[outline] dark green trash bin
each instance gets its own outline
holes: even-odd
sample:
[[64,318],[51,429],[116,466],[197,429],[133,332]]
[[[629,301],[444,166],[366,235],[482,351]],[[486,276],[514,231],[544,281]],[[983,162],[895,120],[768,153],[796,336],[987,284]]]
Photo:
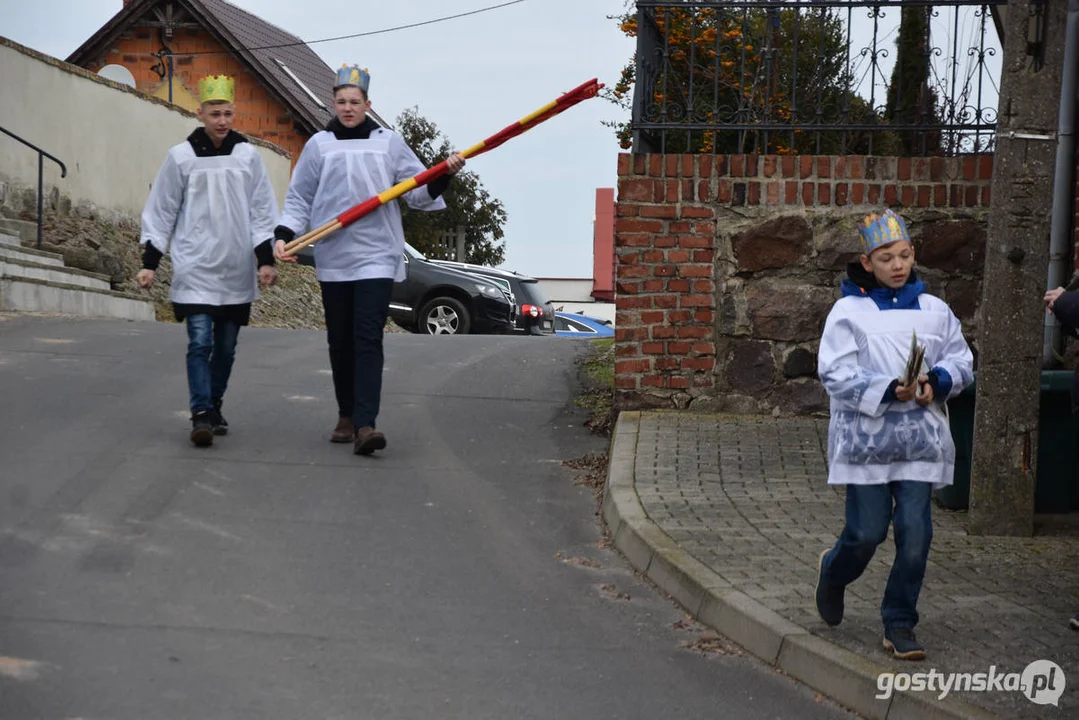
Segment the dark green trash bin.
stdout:
[[[1039,422],[1039,432],[1035,504],[1035,513],[1062,513],[1079,511],[1079,477],[1076,460],[1079,449],[1079,420],[1071,413],[1071,395],[1074,372],[1062,370],[1042,370]],[[956,459],[953,485],[940,490],[936,496],[943,507],[954,510],[968,509],[969,498],[976,384],[976,380],[948,403],[951,431],[956,450]]]

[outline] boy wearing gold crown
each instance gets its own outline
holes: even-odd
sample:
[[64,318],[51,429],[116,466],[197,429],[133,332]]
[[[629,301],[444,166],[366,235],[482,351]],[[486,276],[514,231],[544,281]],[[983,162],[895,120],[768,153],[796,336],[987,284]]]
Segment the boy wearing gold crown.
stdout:
[[[867,216],[860,225],[863,255],[848,267],[848,278],[842,282],[842,295],[827,317],[818,354],[818,374],[831,399],[828,450],[829,484],[846,485],[846,524],[834,547],[820,554],[815,604],[823,620],[834,627],[843,619],[845,587],[861,575],[894,522],[896,554],[881,606],[885,647],[899,659],[922,660],[926,653],[913,632],[919,618],[916,606],[925,572],[932,535],[931,490],[952,484],[955,451],[943,405],[949,397],[957,394],[972,381],[973,358],[957,318],[943,301],[929,293],[913,271],[914,251],[904,220],[891,210]],[[912,338],[924,347],[924,361],[906,378],[908,357],[912,356]]]
[[[383,338],[393,283],[405,280],[404,252],[405,244],[399,203],[386,203],[377,210],[314,244],[316,274],[321,286],[332,374],[339,416],[330,438],[332,442],[352,443],[354,454],[367,455],[386,447],[386,436],[375,427],[379,411],[383,365]],[[285,243],[306,230],[327,223],[348,209],[427,169],[398,134],[382,127],[368,115],[370,74],[357,66],[341,67],[334,90],[335,116],[324,131],[314,134],[305,146],[293,172],[280,224],[275,230],[275,256],[294,263],[297,258],[283,256]],[[442,194],[449,186],[452,177],[466,163],[458,153],[447,159],[450,173],[403,195],[410,208],[428,212],[446,208]]]
[[239,328],[249,323],[251,304],[259,295],[258,284],[273,285],[277,278],[271,243],[279,209],[261,156],[243,135],[231,130],[235,118],[233,78],[213,75],[199,82],[200,107],[196,113],[203,126],[193,131],[186,141],[171,148],[154,182],[142,216],[143,267],[136,279],[141,288],[150,286],[163,253],[171,252],[173,271],[170,295],[177,320],[186,321],[189,342],[186,361],[192,425],[190,440],[199,447],[211,446],[214,435],[225,435],[229,426],[220,411],[232,368]]

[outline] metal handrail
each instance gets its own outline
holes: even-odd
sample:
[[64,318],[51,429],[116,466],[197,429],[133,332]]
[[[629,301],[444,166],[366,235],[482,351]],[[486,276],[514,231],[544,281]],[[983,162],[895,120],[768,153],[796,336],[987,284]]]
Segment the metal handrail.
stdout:
[[43,159],[47,157],[59,165],[61,169],[61,178],[66,178],[66,165],[56,157],[8,130],[0,125],[0,131],[34,150],[38,153],[38,177],[37,200],[37,248],[41,250],[43,235]]

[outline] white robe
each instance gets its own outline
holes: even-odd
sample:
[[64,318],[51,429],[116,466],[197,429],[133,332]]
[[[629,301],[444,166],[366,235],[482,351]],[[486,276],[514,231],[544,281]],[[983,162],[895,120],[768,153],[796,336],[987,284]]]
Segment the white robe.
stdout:
[[186,141],[171,148],[154,182],[142,216],[141,244],[150,243],[162,253],[171,252],[173,275],[169,299],[180,304],[233,305],[253,302],[259,295],[253,248],[272,238],[278,215],[278,206],[265,166],[255,147],[247,142],[237,143],[229,155],[197,157],[190,143]]
[[[368,139],[338,140],[330,130],[316,133],[307,142],[294,170],[280,223],[298,235],[326,224],[348,209],[424,171],[425,167],[398,134],[383,128],[373,131]],[[394,200],[359,220],[313,244],[317,280],[331,282],[381,278],[391,278],[398,282],[405,280],[404,251],[405,242],[399,205]],[[430,211],[445,209],[443,197],[431,199],[427,186],[406,192],[404,199],[411,208]]]
[[952,484],[956,453],[942,399],[937,397],[927,409],[913,401],[882,403],[883,397],[891,381],[901,376],[910,348],[912,330],[917,332],[918,343],[926,347],[924,371],[939,366],[949,374],[953,384],[948,397],[956,395],[973,380],[973,356],[963,336],[959,320],[941,299],[924,293],[919,296],[919,309],[881,311],[870,297],[847,296],[837,301],[827,318],[818,353],[818,374],[830,398],[831,415],[828,446],[829,484],[879,484],[899,480],[932,482],[937,489]]

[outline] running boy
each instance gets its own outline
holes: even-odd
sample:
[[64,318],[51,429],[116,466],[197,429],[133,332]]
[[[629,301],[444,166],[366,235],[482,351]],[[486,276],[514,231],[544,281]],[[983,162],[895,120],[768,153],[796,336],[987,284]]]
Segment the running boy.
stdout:
[[[143,268],[136,277],[139,287],[150,287],[162,255],[171,251],[173,274],[170,293],[176,320],[186,321],[189,342],[186,359],[192,426],[190,441],[201,447],[212,445],[214,435],[225,435],[229,426],[220,412],[231,371],[240,327],[249,323],[251,304],[259,295],[257,284],[273,285],[277,279],[271,241],[278,214],[277,202],[261,157],[245,137],[231,129],[235,118],[233,78],[213,75],[199,81],[200,106],[196,114],[204,126],[193,131],[186,141],[171,148],[155,180],[142,216],[140,244],[144,246]],[[252,249],[257,260],[257,277],[252,262]]]
[[[952,484],[956,453],[942,405],[972,381],[973,359],[957,318],[942,300],[925,292],[925,284],[913,273],[914,251],[904,220],[890,210],[865,217],[860,228],[863,252],[859,262],[850,263],[840,298],[826,320],[818,357],[818,374],[831,400],[828,450],[829,484],[846,484],[846,522],[835,546],[820,555],[816,596],[817,611],[828,625],[838,625],[843,617],[845,588],[863,573],[879,544],[886,540],[889,524],[894,523],[896,554],[881,606],[885,648],[901,659],[922,660],[926,653],[913,632],[919,618],[916,607],[925,572],[932,535],[931,491]],[[924,362],[913,381],[900,385],[914,335],[925,348]]]

